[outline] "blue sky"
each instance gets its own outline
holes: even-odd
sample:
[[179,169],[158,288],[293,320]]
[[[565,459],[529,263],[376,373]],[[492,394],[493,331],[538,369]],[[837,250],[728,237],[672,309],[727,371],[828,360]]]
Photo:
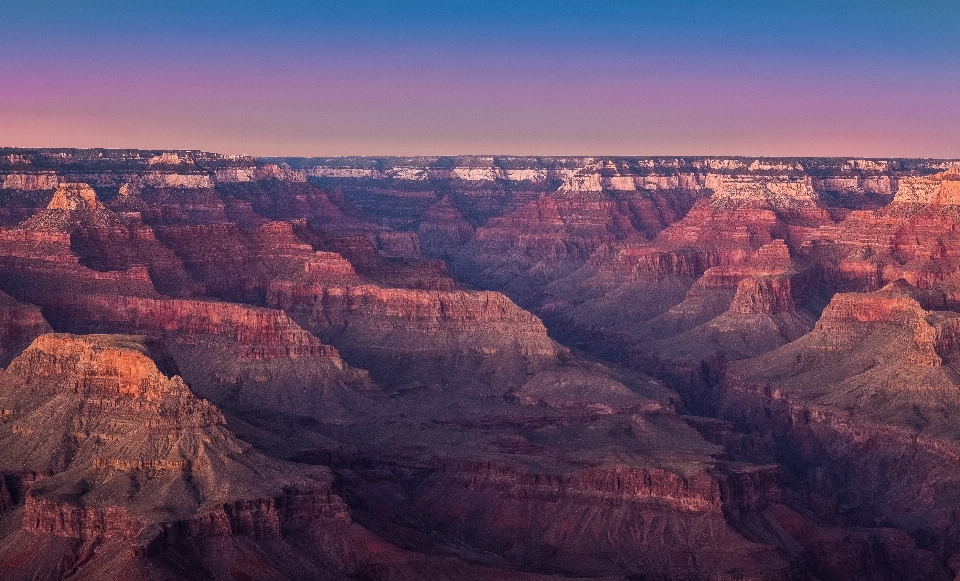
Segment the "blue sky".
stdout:
[[192,148],[260,155],[421,154],[838,155],[960,157],[960,2],[761,2],[757,1],[623,2],[163,2],[0,2],[0,144],[10,146],[76,146]]

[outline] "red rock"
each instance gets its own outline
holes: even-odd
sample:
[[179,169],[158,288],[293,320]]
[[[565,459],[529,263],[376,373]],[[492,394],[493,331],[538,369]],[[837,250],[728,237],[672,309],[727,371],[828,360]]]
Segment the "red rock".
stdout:
[[[0,298],[0,338],[12,345],[47,330],[40,311],[58,331],[132,333],[148,337],[40,338],[0,375],[0,472],[5,473],[0,570],[29,578],[211,577],[358,578],[523,578],[518,568],[566,575],[733,579],[838,578],[950,578],[945,565],[960,548],[956,515],[956,367],[960,352],[960,284],[953,171],[934,161],[701,158],[442,158],[258,161],[203,152],[23,151],[0,157],[5,191],[0,220],[30,219],[0,232],[0,287],[25,304]],[[745,431],[701,429],[726,448],[707,443],[672,411],[683,409],[725,416]],[[683,400],[648,377],[582,358],[553,337],[623,365],[655,372],[683,392]],[[462,290],[443,262],[422,260],[419,252],[444,258],[460,281],[505,292]],[[270,456],[330,464],[338,475],[337,496],[329,470],[285,463]],[[227,421],[262,453],[230,434]]]
[[730,309],[733,313],[744,314],[766,314],[770,315],[785,312],[794,311],[796,307],[792,295],[789,277],[744,278],[739,284]]
[[[726,540],[718,484],[705,474],[684,477],[650,468],[607,467],[584,470],[568,476],[530,473],[513,466],[484,463],[477,466],[446,465],[422,485],[429,492],[420,500],[428,518],[437,519],[453,527],[449,533],[497,553],[511,556],[530,566],[539,566],[581,575],[612,575],[627,571],[673,577],[681,568],[699,576],[712,569],[728,567],[732,575],[752,575],[757,578],[776,579],[786,575],[786,565],[766,548],[740,540]],[[708,551],[696,564],[687,558],[692,542]],[[596,520],[609,510],[617,514],[615,521],[601,524]]]
[[[326,526],[337,529],[350,522],[346,507],[331,489],[332,479],[326,469],[293,465],[265,458],[228,432],[222,415],[214,406],[193,396],[180,378],[163,376],[147,356],[154,348],[133,337],[44,335],[12,363],[0,380],[0,401],[13,411],[0,424],[0,465],[6,471],[36,470],[50,475],[29,485],[21,530],[36,535],[50,535],[106,544],[121,542],[131,548],[127,559],[154,555],[184,538],[245,535],[253,539],[278,539],[309,527]],[[105,565],[99,551],[86,563],[76,565],[94,571]],[[9,557],[0,546],[0,563],[9,568]],[[61,446],[72,439],[72,446]]]
[[46,296],[45,308],[58,323],[58,327],[77,332],[141,333],[161,337],[179,370],[198,393],[232,410],[269,409],[326,417],[330,421],[345,421],[354,413],[371,405],[363,394],[377,396],[380,392],[370,381],[366,372],[346,365],[334,347],[322,343],[279,311],[221,302],[86,295]]
[[39,308],[34,305],[21,303],[16,301],[8,295],[0,293],[0,365],[5,365],[37,337],[52,330],[44,318]]
[[[956,314],[927,312],[911,294],[916,291],[901,281],[873,294],[836,294],[812,333],[761,357],[734,364],[725,383],[723,410],[730,417],[746,421],[788,443],[807,473],[804,486],[830,498],[840,472],[856,478],[856,485],[847,489],[867,511],[880,511],[886,521],[911,532],[917,525],[944,535],[952,522],[949,495],[955,478],[940,469],[959,456],[951,428],[943,423],[956,405],[950,395],[957,388],[950,366],[956,357]],[[949,551],[955,541],[945,538],[938,540]],[[922,526],[911,515],[922,514]]]
[[[386,289],[370,285],[340,286],[306,282],[276,282],[271,286],[268,305],[289,313],[293,319],[322,338],[336,343],[353,364],[372,369],[376,376],[393,383],[467,381],[482,368],[486,372],[505,376],[515,373],[515,367],[536,369],[547,361],[553,361],[562,350],[547,337],[546,330],[537,318],[522,310],[499,293],[427,291],[406,289]],[[511,382],[507,382],[501,389],[507,391]],[[386,362],[378,359],[388,353]]]
[[70,252],[71,239],[69,234],[43,229],[12,229],[0,231],[0,248],[4,249],[0,261],[0,279],[5,290],[13,296],[22,298],[39,288],[51,293],[60,290],[71,292],[94,292],[101,291],[119,295],[158,296],[147,268],[140,266],[133,266],[124,270],[100,272],[82,266],[78,257]]
[[[25,285],[48,289],[65,288],[75,291],[93,287],[106,289],[107,280],[115,283],[116,292],[126,294],[155,295],[154,279],[162,290],[176,294],[190,294],[198,292],[197,285],[187,277],[182,264],[173,252],[157,242],[151,229],[143,225],[137,217],[119,215],[104,208],[97,199],[95,191],[85,184],[62,184],[49,207],[16,228],[0,231],[0,244],[3,248],[4,264],[1,268],[14,290]],[[95,269],[82,268],[81,264]]]
[[[336,253],[349,262],[362,279],[389,287],[436,290],[453,290],[458,288],[457,283],[451,278],[444,262],[437,260],[428,260],[386,256],[384,252],[379,251],[371,236],[366,234],[342,235],[329,235],[313,229],[303,221],[292,221],[292,225],[297,236],[319,251]],[[351,276],[338,281],[343,284],[354,282],[355,277]]]
[[87,329],[136,329],[148,333],[169,333],[186,336],[216,335],[231,340],[236,356],[250,359],[301,358],[322,357],[338,359],[337,349],[322,343],[297,325],[280,311],[214,301],[120,297],[105,295],[59,295],[46,297],[44,303],[62,325],[73,325]]
[[417,234],[405,232],[380,232],[375,235],[378,249],[383,256],[394,258],[421,258],[421,254],[420,243]]
[[220,183],[216,189],[233,199],[247,203],[257,215],[276,221],[288,221],[296,219],[305,219],[312,224],[332,231],[377,228],[374,224],[366,222],[352,210],[345,201],[339,200],[339,206],[334,200],[338,197],[329,194],[306,182],[291,181],[287,179],[256,179],[258,180],[238,183]]

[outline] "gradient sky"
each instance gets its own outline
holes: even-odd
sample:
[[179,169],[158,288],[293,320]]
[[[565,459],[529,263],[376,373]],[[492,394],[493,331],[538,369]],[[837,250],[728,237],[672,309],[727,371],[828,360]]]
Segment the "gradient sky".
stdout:
[[960,2],[955,0],[843,1],[702,0],[574,2],[476,1],[472,2],[306,1],[19,1],[0,0],[0,146],[42,147],[180,148],[255,155],[521,154],[534,155],[766,155],[914,157],[960,157]]

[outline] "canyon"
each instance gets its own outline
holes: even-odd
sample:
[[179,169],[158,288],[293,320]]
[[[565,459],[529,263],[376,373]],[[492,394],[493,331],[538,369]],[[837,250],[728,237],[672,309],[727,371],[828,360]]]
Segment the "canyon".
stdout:
[[7,149],[0,150],[0,571],[2,579],[584,579],[741,581],[948,580],[960,578],[960,323],[960,160],[706,157],[426,157],[256,158],[191,151]]

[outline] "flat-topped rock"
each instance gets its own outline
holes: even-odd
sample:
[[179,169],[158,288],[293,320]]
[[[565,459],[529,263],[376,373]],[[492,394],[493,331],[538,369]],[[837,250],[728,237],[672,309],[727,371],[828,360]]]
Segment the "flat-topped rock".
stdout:
[[900,182],[899,186],[892,204],[960,205],[960,167],[954,167],[943,172],[929,176],[903,178]]
[[95,190],[86,183],[60,183],[53,197],[47,207],[50,210],[63,210],[67,211],[84,210],[99,210],[104,208],[97,198]]

